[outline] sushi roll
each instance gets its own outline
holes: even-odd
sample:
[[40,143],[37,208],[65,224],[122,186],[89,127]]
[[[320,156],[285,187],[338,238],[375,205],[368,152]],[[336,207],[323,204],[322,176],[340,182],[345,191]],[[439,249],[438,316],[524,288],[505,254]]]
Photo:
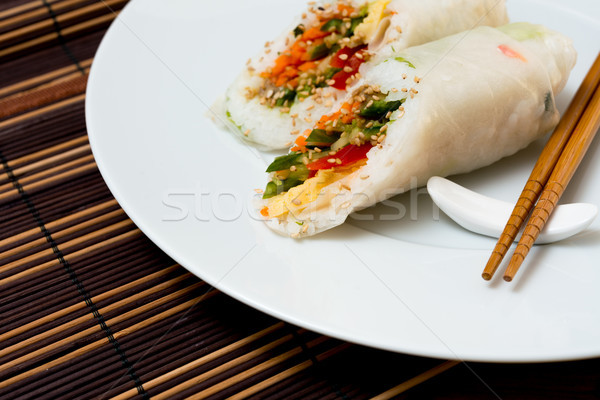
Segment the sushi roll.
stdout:
[[430,177],[466,173],[513,154],[555,127],[559,119],[554,96],[564,87],[577,57],[571,40],[542,26],[520,23],[497,28],[482,27],[420,46],[407,49],[380,60],[357,82],[336,112],[323,114],[306,134],[299,136],[289,154],[275,159],[268,169],[271,178],[257,207],[269,226],[278,232],[295,238],[312,235],[342,224],[350,213],[363,209],[416,186],[424,185]]
[[394,52],[481,25],[499,26],[507,23],[505,0],[377,0],[373,1],[339,0],[316,2],[275,41],[266,43],[262,52],[248,61],[246,66],[226,92],[224,101],[214,106],[214,111],[243,138],[263,149],[286,149],[299,133],[313,126],[315,117],[339,107],[347,90],[370,68],[370,60],[374,54],[388,56]]

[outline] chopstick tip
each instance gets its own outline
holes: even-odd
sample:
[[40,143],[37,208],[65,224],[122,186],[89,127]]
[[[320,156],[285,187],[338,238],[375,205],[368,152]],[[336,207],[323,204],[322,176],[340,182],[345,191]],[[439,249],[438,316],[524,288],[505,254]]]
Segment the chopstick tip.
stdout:
[[492,274],[485,272],[483,273],[482,274],[482,278],[487,281],[490,281],[492,277]]

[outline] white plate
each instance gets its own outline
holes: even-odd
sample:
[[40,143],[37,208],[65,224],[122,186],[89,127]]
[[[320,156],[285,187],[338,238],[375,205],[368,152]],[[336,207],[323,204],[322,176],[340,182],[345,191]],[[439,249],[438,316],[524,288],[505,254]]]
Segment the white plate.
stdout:
[[[499,278],[487,284],[479,277],[495,241],[468,232],[436,212],[424,190],[397,197],[395,201],[364,212],[345,225],[308,240],[296,241],[275,235],[257,219],[249,204],[255,188],[265,187],[264,168],[272,155],[259,154],[218,129],[204,116],[208,104],[212,103],[265,41],[276,36],[304,6],[304,1],[283,2],[278,0],[229,1],[187,0],[132,0],[109,30],[99,49],[89,78],[86,111],[90,140],[100,171],[117,200],[142,231],[181,265],[224,292],[260,310],[300,326],[346,340],[393,351],[433,357],[485,361],[539,361],[564,360],[600,356],[600,219],[586,233],[559,244],[534,248],[517,280],[508,285]],[[543,23],[572,37],[579,52],[579,61],[566,90],[557,100],[563,111],[599,50],[600,4],[595,0],[562,1],[558,0],[508,0],[511,19]],[[516,197],[543,144],[537,143],[527,150],[478,172],[452,179],[485,195],[511,201]],[[599,204],[600,150],[596,140],[565,196],[565,202],[588,202]]]

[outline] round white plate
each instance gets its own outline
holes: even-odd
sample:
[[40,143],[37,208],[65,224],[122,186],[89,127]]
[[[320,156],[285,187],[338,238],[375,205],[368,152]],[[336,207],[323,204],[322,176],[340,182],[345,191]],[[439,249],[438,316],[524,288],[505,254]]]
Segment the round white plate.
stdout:
[[[86,112],[90,141],[101,173],[124,210],[147,236],[184,267],[229,295],[271,315],[318,332],[373,347],[430,357],[502,362],[566,360],[600,356],[600,219],[584,233],[561,243],[534,248],[515,282],[507,284],[498,276],[489,284],[479,277],[495,241],[466,231],[435,210],[425,190],[414,191],[354,216],[346,225],[307,240],[296,241],[273,234],[257,217],[250,204],[255,188],[264,188],[267,176],[263,171],[274,154],[260,154],[214,126],[204,113],[267,39],[276,37],[304,7],[304,1],[283,2],[278,0],[228,1],[188,0],[133,0],[110,28],[97,53],[89,79]],[[566,89],[556,100],[563,111],[594,60],[600,45],[600,3],[596,0],[578,0],[567,3],[561,0],[508,0],[510,19],[543,23],[572,37],[579,52],[579,62]],[[451,179],[483,194],[512,202],[516,198],[543,144],[538,142],[525,151],[472,174]],[[600,149],[596,140],[568,190],[563,201],[600,203]]]

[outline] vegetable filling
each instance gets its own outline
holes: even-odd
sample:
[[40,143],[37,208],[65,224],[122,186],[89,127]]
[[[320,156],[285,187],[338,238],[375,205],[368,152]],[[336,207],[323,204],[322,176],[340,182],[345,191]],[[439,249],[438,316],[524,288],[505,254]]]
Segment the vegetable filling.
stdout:
[[359,78],[358,70],[361,64],[368,60],[367,43],[364,32],[358,28],[369,15],[369,4],[357,9],[348,2],[341,1],[337,5],[327,4],[317,8],[312,7],[309,11],[315,14],[316,20],[312,26],[298,25],[293,31],[295,39],[286,43],[289,47],[277,57],[273,65],[259,75],[267,81],[257,90],[248,90],[247,98],[259,96],[261,104],[271,107],[282,107],[282,112],[287,112],[296,100],[301,101],[308,97],[319,93],[319,89],[330,86],[342,90]]
[[265,171],[271,173],[271,180],[266,187],[263,198],[268,199],[285,192],[296,186],[303,184],[306,180],[315,176],[318,171],[350,166],[365,160],[370,149],[375,146],[381,146],[393,113],[398,110],[403,111],[402,105],[405,99],[388,101],[387,94],[382,93],[378,87],[370,86],[363,86],[356,91],[352,97],[353,104],[344,103],[338,112],[323,116],[312,130],[308,130],[297,138],[294,146],[288,155],[277,157]]

